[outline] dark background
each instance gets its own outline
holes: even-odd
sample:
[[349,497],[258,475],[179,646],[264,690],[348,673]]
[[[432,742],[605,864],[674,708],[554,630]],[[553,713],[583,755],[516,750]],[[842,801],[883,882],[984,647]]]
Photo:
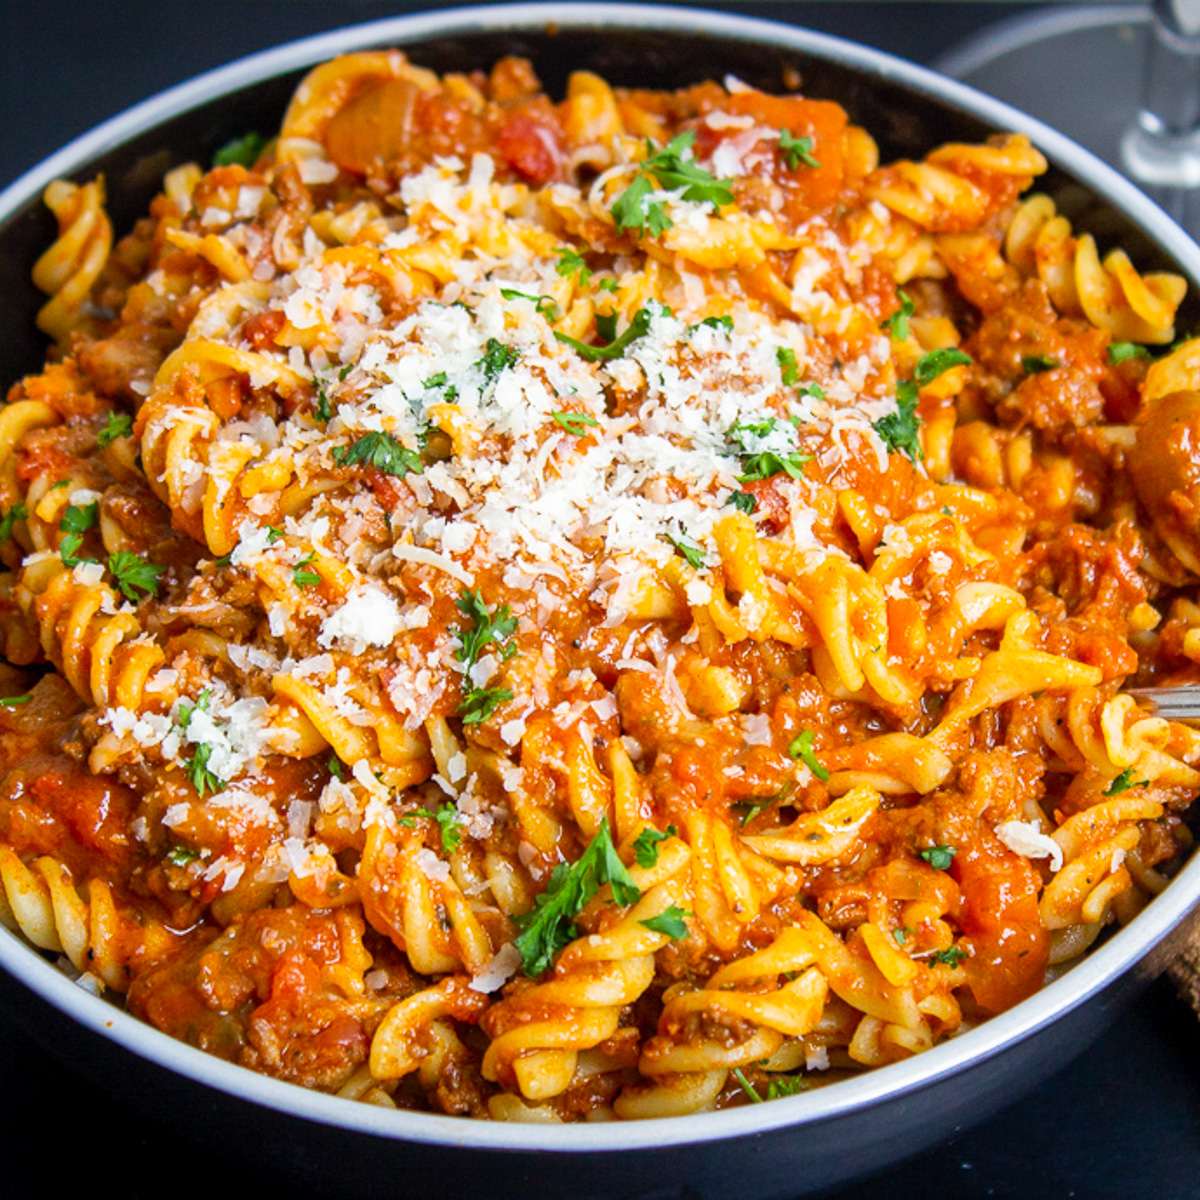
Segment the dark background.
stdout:
[[[1200,1023],[1164,980],[1154,985],[1099,1041],[1020,1103],[975,1129],[968,1111],[951,1140],[878,1178],[837,1193],[837,1200],[956,1198],[1178,1200],[1200,1196]],[[311,33],[401,13],[407,5],[395,0],[23,0],[0,0],[0,112],[7,114],[0,149],[0,187],[94,124],[174,83],[252,52]],[[33,1197],[112,1185],[124,1200],[169,1196],[174,1200],[233,1200],[278,1194],[308,1200],[304,1191],[247,1165],[248,1147],[213,1146],[198,1126],[193,1138],[151,1123],[11,1027],[0,1036],[0,1197]],[[928,65],[985,25],[1052,6],[979,2],[728,3],[709,7],[773,18],[847,37]],[[437,1195],[436,1182],[406,1180],[398,1160],[396,1194]]]

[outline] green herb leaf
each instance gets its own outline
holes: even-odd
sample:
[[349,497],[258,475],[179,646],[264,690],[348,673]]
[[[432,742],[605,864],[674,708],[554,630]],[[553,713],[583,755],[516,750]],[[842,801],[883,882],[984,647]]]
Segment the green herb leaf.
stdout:
[[735,1079],[743,1091],[753,1103],[763,1103],[764,1099],[747,1079],[744,1074],[741,1068],[735,1068],[732,1072]]
[[611,884],[615,901],[623,907],[635,903],[641,893],[616,854],[605,817],[585,852],[574,864],[560,864],[552,874],[546,891],[537,897],[533,911],[516,917],[515,922],[520,932],[514,943],[521,955],[525,974],[533,978],[549,969],[555,956],[579,934],[573,920],[605,883]]
[[97,445],[102,449],[107,448],[113,441],[130,436],[133,430],[133,419],[129,414],[117,412],[110,412],[107,417],[105,426],[97,433]]
[[957,848],[947,845],[939,845],[920,850],[920,857],[937,870],[949,870],[953,859],[957,852]]
[[185,765],[185,769],[199,797],[203,799],[207,791],[215,794],[223,790],[226,785],[222,779],[210,770],[207,765],[214,748],[205,742],[197,745],[193,754]]
[[711,328],[722,331],[727,335],[732,335],[734,328],[734,322],[732,316],[726,315],[724,316],[712,316],[705,318],[698,323],[687,328],[688,335],[703,327]]
[[1115,777],[1103,794],[1111,796],[1120,794],[1135,787],[1145,788],[1149,784],[1149,780],[1134,781],[1132,767],[1128,767]]
[[900,307],[879,326],[888,330],[890,336],[898,340],[906,340],[909,335],[909,320],[914,315],[915,309],[912,299],[902,290],[897,290],[897,297],[900,302]]
[[315,550],[299,560],[293,569],[292,576],[294,585],[299,588],[305,588],[319,585],[323,578],[317,571],[304,569],[316,559]]
[[[317,420],[326,425],[332,417],[332,409],[328,395],[323,384],[317,384],[317,400],[314,410],[314,414]],[[334,450],[335,462],[337,460],[338,448]]]
[[757,499],[753,494],[745,491],[739,491],[731,493],[726,503],[733,506],[739,511],[751,515],[757,510]]
[[[634,341],[644,336],[648,332],[652,317],[651,309],[641,308],[635,314],[626,330],[620,336],[612,337],[603,346],[593,346],[555,330],[555,338],[574,349],[586,362],[593,362],[620,358]],[[598,332],[602,329],[603,318],[612,314],[599,314],[596,319]]]
[[1136,359],[1151,359],[1152,355],[1146,347],[1132,342],[1114,342],[1109,345],[1108,354],[1109,362],[1113,365],[1119,365],[1124,362]]
[[773,1075],[769,1082],[766,1096],[767,1100],[774,1100],[789,1096],[795,1095],[810,1089],[811,1085],[808,1079],[801,1075]]
[[140,600],[139,592],[151,596],[158,596],[158,577],[167,571],[167,567],[150,562],[135,553],[126,551],[119,551],[109,555],[108,568],[122,594],[130,601]]
[[331,754],[327,764],[330,773],[334,776],[341,782],[345,782],[348,776],[348,768],[336,754]]
[[505,299],[523,299],[534,303],[537,312],[552,322],[556,320],[562,315],[557,303],[552,297],[535,295],[523,292],[517,289],[507,288],[501,288],[501,296]]
[[690,566],[697,570],[704,569],[707,565],[704,550],[693,542],[686,540],[686,532],[682,538],[677,539],[667,533],[659,534],[660,539],[670,544],[678,554],[684,558]]
[[931,957],[934,962],[942,963],[954,968],[958,967],[962,959],[968,957],[967,951],[956,946],[936,951]]
[[471,689],[465,695],[456,712],[466,725],[479,724],[489,719],[499,705],[513,699],[514,694],[510,689],[501,687]]
[[632,846],[637,865],[645,869],[651,868],[657,864],[659,852],[658,843],[669,838],[677,835],[677,828],[672,823],[665,832],[661,832],[649,826],[645,827],[634,841]]
[[933,381],[946,371],[958,365],[968,365],[973,362],[972,358],[964,352],[956,348],[942,348],[927,353],[919,360],[914,372],[914,380],[920,386],[925,386]]
[[795,351],[789,347],[777,347],[776,354],[777,361],[781,369],[782,381],[786,386],[795,386],[799,381],[799,376]]
[[[460,643],[454,654],[458,661],[473,665],[485,647],[492,642],[500,644],[515,633],[518,623],[507,604],[499,606],[493,614],[488,610],[479,589],[463,591],[456,603],[458,610],[471,619],[472,625],[456,631]],[[513,648],[501,648],[502,657],[509,658],[517,651]]]
[[1057,368],[1062,364],[1056,359],[1048,355],[1022,356],[1022,365],[1027,375],[1043,373]]
[[8,540],[12,535],[13,529],[17,520],[27,520],[28,512],[24,503],[19,501],[6,511],[0,519],[0,541]]
[[84,506],[67,506],[58,528],[66,533],[81,534],[98,524],[98,500]]
[[923,457],[919,434],[921,423],[916,411],[919,399],[917,385],[904,379],[897,384],[897,412],[885,416],[874,423],[873,427],[884,442],[889,452],[904,453],[914,464]]
[[230,141],[217,150],[213,157],[213,167],[221,167],[239,165],[250,168],[255,165],[268,144],[268,139],[258,132],[252,131],[239,138]]
[[673,904],[656,916],[639,921],[640,924],[651,931],[664,934],[674,940],[681,940],[689,936],[685,918],[695,915],[680,909],[677,905]]
[[32,698],[31,693],[26,694],[0,698],[0,706],[9,707],[9,708],[23,705],[29,702]]
[[788,129],[782,129],[779,134],[779,149],[784,155],[786,164],[789,170],[796,170],[801,165],[817,168],[822,164],[813,156],[814,142],[812,138],[807,136],[795,138]]
[[753,451],[754,439],[766,438],[777,427],[776,419],[772,417],[758,422],[739,422],[730,428],[728,435],[737,453],[742,457],[742,474],[738,476],[739,482],[744,483],[766,479],[780,473],[787,473],[793,480],[801,477],[805,463],[812,460],[813,456],[801,453],[797,450],[789,453],[766,450]]
[[570,412],[551,412],[551,416],[554,421],[570,434],[577,437],[585,436],[586,428],[599,427],[600,423],[597,419],[589,414]]
[[732,203],[734,199],[729,180],[720,180],[685,156],[695,140],[695,132],[690,130],[677,135],[661,150],[655,152],[652,141],[647,140],[648,155],[641,163],[632,183],[611,206],[618,230],[635,229],[657,236],[673,225],[662,202],[648,202],[648,197],[658,190],[675,191],[683,188],[682,200],[699,202],[710,202],[718,207]]
[[819,781],[823,783],[828,781],[831,773],[818,761],[814,748],[814,736],[813,731],[804,728],[788,746],[788,755],[793,759],[800,758]]
[[514,365],[521,355],[516,348],[501,342],[495,338],[489,338],[486,344],[484,356],[474,364],[481,369],[487,381],[492,382],[506,369]]
[[462,838],[461,819],[454,805],[448,801],[444,801],[436,811],[420,808],[413,810],[401,820],[401,824],[408,825],[413,824],[413,818],[418,817],[434,820],[438,824],[443,852],[448,855],[453,855],[461,843]]
[[893,939],[898,946],[903,946],[906,942],[908,938],[914,931],[909,927],[897,927],[892,929],[891,934]]
[[571,247],[557,247],[554,252],[559,259],[556,268],[558,275],[566,277],[576,274],[579,286],[585,286],[594,272],[587,265],[582,256]]
[[363,464],[385,473],[402,479],[411,471],[416,474],[423,474],[423,465],[418,452],[404,446],[388,433],[375,431],[362,435],[348,447],[334,447],[333,460],[336,465],[347,466]]
[[825,398],[825,392],[823,388],[815,383],[808,383],[801,387],[798,394],[802,397],[810,397],[823,401]]
[[185,866],[201,857],[199,851],[193,848],[182,845],[176,845],[166,854],[167,861],[176,866]]

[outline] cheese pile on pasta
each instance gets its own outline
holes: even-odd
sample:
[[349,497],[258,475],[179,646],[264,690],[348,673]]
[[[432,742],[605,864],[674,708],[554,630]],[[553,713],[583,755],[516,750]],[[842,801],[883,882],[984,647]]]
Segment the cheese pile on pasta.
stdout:
[[378,1104],[512,1120],[636,1119],[773,1099],[911,1056],[1026,997],[1112,923],[1133,918],[1191,842],[1181,816],[1200,784],[1198,734],[1142,711],[1118,689],[1129,679],[1192,680],[1200,657],[1195,467],[1178,432],[1197,420],[1198,343],[1171,346],[1182,279],[1140,272],[1027,190],[1046,163],[1023,136],[936,149],[923,161],[880,166],[874,141],[833,102],[761,93],[732,78],[674,93],[617,90],[583,72],[553,104],[522,60],[443,79],[383,51],[320,65],[299,86],[277,137],[233,142],[210,169],[179,167],[132,234],[114,243],[100,180],[48,189],[61,234],[34,271],[49,298],[39,323],[57,344],[44,371],[15,384],[0,415],[1,667],[0,916],[95,990],[123,994],[132,1013],[208,1051],[280,1078]]

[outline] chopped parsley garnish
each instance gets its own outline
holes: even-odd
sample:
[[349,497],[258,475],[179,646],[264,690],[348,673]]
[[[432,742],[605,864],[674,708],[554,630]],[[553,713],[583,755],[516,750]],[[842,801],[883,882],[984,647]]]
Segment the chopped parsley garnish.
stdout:
[[802,1075],[780,1075],[772,1077],[768,1085],[766,1100],[774,1100],[788,1096],[795,1095],[810,1089],[811,1083]]
[[[330,400],[323,384],[317,384],[317,400],[314,410],[314,414],[317,420],[326,425],[332,416]],[[337,461],[337,450],[335,450],[335,461]]]
[[573,920],[604,884],[611,884],[616,904],[625,906],[635,903],[641,894],[614,849],[606,817],[581,857],[573,864],[561,863],[552,873],[546,891],[536,898],[534,910],[514,918],[520,933],[514,942],[522,958],[523,970],[528,977],[536,977],[550,968],[556,955],[579,934]]
[[84,506],[68,506],[59,524],[59,529],[67,533],[80,534],[93,527],[98,523],[99,516],[98,511],[99,505],[97,500]]
[[502,342],[495,338],[489,338],[486,344],[484,356],[474,364],[481,369],[487,381],[492,382],[506,369],[514,365],[520,356],[519,350]]
[[664,833],[648,826],[643,829],[633,843],[634,854],[637,865],[645,869],[653,868],[657,863],[659,852],[658,843],[676,835],[678,830],[672,823]]
[[795,351],[789,347],[778,347],[776,351],[776,359],[781,369],[782,381],[787,386],[795,386],[799,381],[799,376]]
[[909,335],[909,320],[914,315],[915,309],[912,299],[902,290],[897,290],[897,297],[900,302],[900,307],[881,324],[881,328],[887,329],[891,337],[900,340],[905,340]]
[[323,578],[317,571],[305,569],[316,559],[315,551],[310,551],[307,555],[300,559],[293,569],[292,576],[294,585],[299,588],[305,588],[319,585]]
[[749,515],[754,513],[757,508],[757,499],[753,494],[745,491],[737,491],[731,493],[726,503],[733,506],[739,511]]
[[771,450],[754,449],[755,443],[753,439],[761,439],[770,435],[776,428],[776,419],[772,417],[760,422],[739,422],[730,428],[729,437],[736,445],[736,450],[742,459],[742,474],[738,476],[738,481],[744,483],[767,479],[779,473],[787,473],[792,479],[799,479],[803,472],[803,465],[814,457],[795,451],[788,453],[781,453]]
[[912,381],[902,380],[897,385],[897,412],[885,416],[874,422],[873,427],[884,442],[889,452],[904,453],[914,464],[924,456],[919,438],[920,420],[916,411],[919,399],[917,386]]
[[705,318],[696,324],[688,327],[687,331],[689,335],[702,327],[706,327],[722,331],[727,335],[731,335],[734,330],[734,322],[732,316],[725,315],[723,316],[712,316]]
[[505,299],[523,299],[534,303],[538,314],[546,317],[548,321],[553,322],[561,316],[561,311],[557,303],[552,297],[529,294],[516,289],[501,288],[501,296]]
[[[456,630],[460,643],[455,652],[456,660],[467,664],[467,673],[490,642],[495,643],[502,659],[508,660],[518,652],[516,644],[502,645],[516,631],[517,622],[508,605],[502,605],[493,613],[489,612],[478,590],[463,591],[455,606],[472,620],[472,625]],[[490,718],[500,704],[513,699],[512,690],[503,687],[481,688],[467,689],[456,712],[466,724],[478,724]]]
[[327,764],[330,773],[334,776],[341,782],[345,782],[348,775],[348,771],[346,766],[336,754],[331,754]]
[[0,706],[7,707],[16,707],[28,703],[32,698],[31,693],[26,694],[0,698]]
[[239,165],[249,168],[255,165],[268,144],[269,139],[253,130],[239,138],[231,140],[217,150],[213,157],[213,167],[221,167]]
[[128,600],[137,602],[141,597],[137,593],[154,596],[158,595],[158,577],[168,569],[164,566],[152,563],[130,551],[119,551],[109,555],[108,568],[121,592]]
[[892,938],[898,946],[903,946],[906,942],[909,936],[914,933],[914,929],[907,927],[895,927],[891,932]]
[[619,284],[614,278],[604,278],[599,281],[597,286],[600,290],[612,293],[616,293],[619,289]]
[[425,808],[414,809],[402,818],[400,824],[409,827],[415,824],[415,818],[426,818],[434,821],[438,824],[443,852],[451,856],[461,844],[462,836],[459,813],[452,803],[444,801],[435,812]]
[[825,391],[821,386],[815,383],[807,383],[799,389],[798,395],[802,397],[810,397],[823,401],[825,398]]
[[957,852],[957,848],[947,845],[938,845],[920,850],[920,857],[936,869],[945,871],[950,869],[953,859]]
[[688,937],[688,930],[684,919],[694,914],[681,909],[673,903],[661,913],[653,917],[641,920],[639,924],[654,932],[661,933],[669,937],[673,940],[680,940]]
[[789,779],[779,791],[775,793],[750,799],[735,802],[735,807],[746,806],[747,810],[741,819],[740,824],[743,829],[763,812],[770,808],[787,800],[795,786],[794,781]]
[[954,946],[933,952],[932,961],[947,965],[954,968],[958,967],[962,959],[968,957],[967,950]]
[[1027,375],[1043,373],[1057,368],[1062,364],[1056,359],[1048,355],[1022,356],[1022,366]]
[[84,532],[98,524],[98,501],[84,506],[68,506],[59,524],[58,528],[65,533],[59,544],[60,557],[65,566],[72,567],[83,561],[76,555],[82,544]]
[[1128,767],[1115,777],[1103,794],[1111,796],[1120,794],[1135,787],[1145,788],[1149,784],[1149,780],[1133,780],[1133,767]]
[[0,541],[8,540],[12,535],[13,529],[17,520],[25,520],[28,516],[28,512],[24,503],[19,501],[6,511],[0,519]]
[[600,423],[596,418],[587,413],[563,412],[552,412],[550,415],[555,422],[570,434],[577,437],[585,436],[587,428],[599,427]]
[[1152,357],[1147,347],[1131,342],[1115,342],[1108,345],[1108,356],[1110,364],[1117,365],[1135,359],[1148,359]]
[[793,136],[789,130],[783,128],[779,134],[779,149],[784,155],[786,164],[789,170],[796,170],[801,165],[817,168],[822,164],[813,156],[814,143],[813,138],[806,136],[797,138]]
[[956,348],[942,348],[927,353],[919,360],[914,372],[914,379],[918,386],[925,386],[933,381],[946,371],[956,366],[972,364],[972,358],[964,352]]
[[113,441],[130,436],[133,430],[133,419],[128,413],[110,412],[107,416],[106,424],[97,434],[97,444],[102,449],[107,448]]
[[748,1098],[754,1103],[763,1103],[764,1099],[757,1091],[745,1076],[741,1068],[735,1068],[732,1073],[736,1081]]
[[682,556],[690,566],[697,570],[702,570],[706,565],[705,550],[688,539],[686,533],[678,539],[668,534],[664,533],[659,535],[661,539],[670,544],[678,554]]
[[718,179],[695,163],[693,159],[684,157],[695,140],[695,132],[690,130],[677,135],[661,150],[655,151],[652,141],[647,140],[647,156],[640,164],[633,181],[611,206],[618,230],[633,229],[656,236],[672,227],[673,222],[666,212],[663,201],[650,201],[650,197],[658,190],[675,191],[682,189],[681,198],[686,201],[709,202],[719,207],[734,202],[729,180]]
[[587,363],[624,357],[625,352],[634,341],[646,335],[653,315],[649,308],[641,308],[634,315],[626,329],[619,336],[615,336],[615,316],[611,314],[599,314],[596,318],[597,329],[606,339],[606,345],[594,346],[556,331],[555,338],[574,349]]
[[226,783],[208,768],[208,763],[214,748],[206,743],[200,743],[196,748],[191,758],[185,765],[185,769],[198,795],[202,799],[208,791],[215,793],[222,791]]
[[177,845],[168,852],[166,857],[168,862],[176,866],[185,866],[201,857],[199,851],[193,848],[182,845]]
[[800,759],[820,782],[825,783],[830,779],[830,772],[818,761],[814,748],[814,735],[812,730],[804,729],[792,741],[788,747],[788,753],[791,758]]
[[333,451],[334,464],[341,466],[366,465],[386,474],[403,479],[410,471],[416,474],[423,474],[423,465],[418,452],[404,446],[387,432],[373,431],[361,436],[348,447],[335,447]]
[[479,724],[489,719],[499,705],[513,699],[515,694],[510,689],[503,687],[474,688],[467,691],[457,710],[457,714],[466,725]]
[[559,259],[556,268],[558,275],[566,277],[576,275],[579,286],[586,286],[593,273],[579,253],[570,247],[557,247],[554,252]]
[[502,658],[508,660],[518,651],[515,646],[499,646],[516,631],[518,623],[507,604],[500,606],[494,614],[489,612],[479,590],[463,591],[455,606],[472,621],[471,626],[456,630],[460,645],[455,652],[456,659],[472,667],[483,650],[491,642],[497,643]]
[[[208,768],[208,763],[213,752],[213,747],[206,743],[198,743],[190,759],[184,764],[186,772],[200,798],[203,798],[207,791],[215,793],[222,791],[225,787],[225,781]],[[212,694],[210,689],[206,689],[200,693],[195,704],[184,701],[179,702],[178,725],[181,730],[187,731],[196,711],[207,713]]]

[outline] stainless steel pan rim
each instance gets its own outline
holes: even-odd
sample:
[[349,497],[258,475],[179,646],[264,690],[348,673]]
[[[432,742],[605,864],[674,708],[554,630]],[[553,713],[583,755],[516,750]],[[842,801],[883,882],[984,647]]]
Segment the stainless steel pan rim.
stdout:
[[[1059,979],[1013,1009],[912,1059],[795,1097],[719,1112],[638,1122],[553,1126],[498,1123],[376,1108],[301,1089],[217,1059],[173,1039],[81,989],[14,935],[0,929],[0,967],[60,1012],[83,1027],[172,1072],[236,1098],[294,1117],[375,1137],[467,1149],[586,1153],[640,1150],[724,1141],[788,1127],[802,1129],[906,1095],[919,1102],[919,1091],[989,1060],[1094,998],[1127,971],[1151,972],[1144,960],[1187,916],[1200,898],[1200,859],[1197,855],[1140,916]],[[589,3],[523,3],[443,11],[376,21],[294,42],[209,72],[131,108],[69,144],[0,193],[0,224],[35,199],[52,179],[73,174],[91,160],[155,125],[241,88],[355,49],[490,32],[615,27],[658,33],[678,32],[789,48],[827,59],[947,103],[996,127],[1026,132],[1047,156],[1127,214],[1174,258],[1195,286],[1200,286],[1200,248],[1151,201],[1113,170],[1042,123],[965,86],[898,58],[836,38],[758,19],[653,5]]]

